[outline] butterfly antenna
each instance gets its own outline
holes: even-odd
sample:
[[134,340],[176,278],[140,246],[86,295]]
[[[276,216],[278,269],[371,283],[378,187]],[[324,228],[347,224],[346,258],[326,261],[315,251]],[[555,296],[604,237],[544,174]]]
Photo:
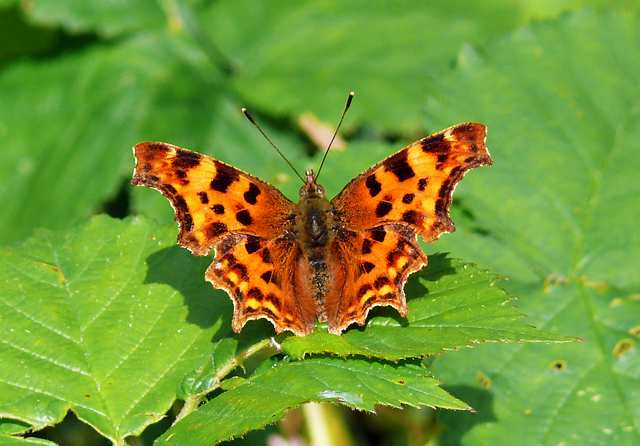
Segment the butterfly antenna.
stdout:
[[304,184],[305,181],[298,171],[295,168],[292,164],[280,150],[267,135],[263,130],[257,123],[247,109],[243,107],[241,110],[245,116],[258,130],[262,135],[270,144],[277,152],[282,158],[291,168]]
[[338,124],[335,130],[328,146],[323,156],[322,160],[315,178],[317,182],[319,176],[325,161],[332,145],[338,133],[346,113],[350,107],[355,94],[352,90],[348,96],[346,103]]

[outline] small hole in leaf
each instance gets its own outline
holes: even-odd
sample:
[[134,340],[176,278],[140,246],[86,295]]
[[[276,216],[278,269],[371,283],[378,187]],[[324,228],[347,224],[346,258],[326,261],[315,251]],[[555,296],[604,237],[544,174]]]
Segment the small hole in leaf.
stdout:
[[566,370],[567,368],[567,362],[564,360],[556,360],[551,363],[551,367],[554,371],[561,372]]
[[623,305],[625,303],[624,299],[620,298],[621,297],[616,297],[611,300],[609,304],[610,307],[613,308]]
[[614,346],[613,351],[613,356],[617,359],[621,359],[625,354],[634,349],[636,343],[631,339],[622,339]]
[[567,283],[568,282],[567,278],[563,275],[559,273],[551,273],[545,278],[543,288],[544,293],[549,293],[555,288]]
[[476,379],[479,384],[485,389],[489,390],[492,386],[492,381],[488,376],[481,372],[477,372]]

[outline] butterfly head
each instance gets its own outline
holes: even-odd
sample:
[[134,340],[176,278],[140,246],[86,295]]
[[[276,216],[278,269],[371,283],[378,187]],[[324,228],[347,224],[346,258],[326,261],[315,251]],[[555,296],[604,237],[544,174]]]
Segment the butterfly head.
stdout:
[[305,173],[305,184],[301,187],[299,192],[300,198],[324,198],[325,191],[323,187],[319,185],[316,181],[316,176],[312,169],[308,169]]

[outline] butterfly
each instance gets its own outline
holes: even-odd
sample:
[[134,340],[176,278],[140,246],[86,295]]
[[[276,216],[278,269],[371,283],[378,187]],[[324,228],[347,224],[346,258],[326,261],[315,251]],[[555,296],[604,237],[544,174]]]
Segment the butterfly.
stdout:
[[132,183],[159,190],[172,204],[180,230],[177,243],[198,256],[208,255],[211,249],[215,250],[214,259],[205,274],[206,281],[228,293],[234,304],[232,327],[236,333],[250,320],[264,318],[273,324],[277,333],[287,330],[299,336],[312,333],[316,320],[327,322],[329,333],[340,334],[353,323],[364,325],[369,311],[375,306],[392,306],[405,318],[408,310],[403,289],[408,276],[427,265],[427,257],[417,242],[418,234],[427,242],[455,229],[449,213],[454,188],[469,169],[493,163],[486,146],[486,127],[478,123],[462,123],[418,140],[373,166],[348,183],[330,202],[312,169],[306,172],[296,205],[273,186],[232,166],[202,154],[162,142],[143,142],[134,147],[136,162]]

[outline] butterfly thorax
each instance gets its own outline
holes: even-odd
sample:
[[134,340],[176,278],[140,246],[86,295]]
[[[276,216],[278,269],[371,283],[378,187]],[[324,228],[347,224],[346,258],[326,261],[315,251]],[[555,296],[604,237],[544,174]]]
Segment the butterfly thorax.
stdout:
[[333,220],[330,203],[326,198],[324,194],[324,189],[316,183],[314,173],[309,169],[306,176],[306,181],[300,190],[300,200],[297,207],[297,226],[296,231],[298,236],[298,240],[306,258],[313,262],[321,260],[325,257],[325,248],[330,243],[332,236],[331,231]]

